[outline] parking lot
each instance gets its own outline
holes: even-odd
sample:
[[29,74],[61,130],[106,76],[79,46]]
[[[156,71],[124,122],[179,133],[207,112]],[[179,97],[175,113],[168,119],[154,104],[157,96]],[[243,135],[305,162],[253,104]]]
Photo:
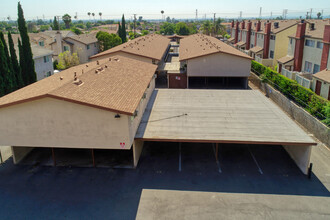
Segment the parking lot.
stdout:
[[1,219],[24,219],[28,218],[61,219],[135,219],[143,189],[174,190],[207,192],[294,195],[316,196],[328,199],[330,193],[317,176],[313,175],[311,180],[307,179],[287,154],[281,146],[267,146],[267,151],[264,147],[255,145],[247,146],[226,144],[219,146],[219,165],[215,159],[214,149],[211,144],[183,143],[180,148],[179,143],[154,142],[147,142],[145,146],[137,169],[90,168],[82,168],[70,166],[55,167],[38,165],[13,165],[11,159],[0,166],[0,207]]

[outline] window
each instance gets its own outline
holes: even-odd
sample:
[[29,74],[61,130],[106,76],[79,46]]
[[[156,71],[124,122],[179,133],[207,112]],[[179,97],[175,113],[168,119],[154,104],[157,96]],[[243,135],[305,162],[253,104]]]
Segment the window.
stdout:
[[43,57],[44,59],[44,63],[50,62],[49,61],[49,56],[45,56]]
[[255,47],[253,46],[255,45],[251,44],[251,48]]
[[251,35],[254,36],[256,34],[253,32],[251,32]]
[[94,47],[96,47],[96,43],[94,43]]
[[313,47],[315,46],[315,41],[314,40],[310,40],[306,39],[305,44],[306,46]]
[[304,71],[310,73],[312,73],[312,63],[307,61],[305,61]]
[[90,45],[88,45],[86,47],[88,51],[90,49]]
[[274,51],[270,50],[270,58],[272,58],[273,60],[274,56]]
[[293,38],[290,38],[290,43],[292,46],[293,40]]
[[39,43],[40,44],[38,45],[43,47],[44,45],[44,41],[40,41]]
[[320,65],[314,64],[313,73],[314,74],[320,72]]
[[51,71],[48,71],[47,73],[47,77],[51,76]]
[[271,40],[275,40],[276,39],[275,35],[271,35],[270,38]]
[[323,49],[323,43],[319,41],[317,43],[317,48],[322,49]]
[[152,64],[156,64],[156,60],[154,58],[152,61]]
[[69,51],[69,46],[64,46],[64,51]]

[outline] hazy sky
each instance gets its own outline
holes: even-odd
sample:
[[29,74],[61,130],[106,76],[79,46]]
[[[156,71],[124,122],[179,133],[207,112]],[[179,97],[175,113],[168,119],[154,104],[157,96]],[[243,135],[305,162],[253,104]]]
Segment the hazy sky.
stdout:
[[[98,13],[103,12],[103,19],[118,19],[124,12],[127,19],[131,18],[135,14],[148,19],[152,18],[161,19],[160,11],[164,10],[166,16],[177,18],[194,18],[196,9],[198,9],[198,17],[212,17],[215,12],[217,17],[238,17],[241,10],[243,17],[257,17],[259,14],[259,8],[262,7],[262,16],[270,16],[271,12],[275,16],[282,15],[283,9],[288,9],[288,15],[298,14],[296,13],[304,14],[312,8],[314,16],[319,11],[324,10],[324,16],[330,15],[330,0],[236,0],[144,0],[54,0],[21,0],[26,20],[30,20],[40,18],[50,19],[57,15],[61,16],[66,13],[70,14],[72,17],[77,13],[79,19],[88,19],[87,12],[93,12],[97,14],[96,18],[99,19]],[[5,20],[9,15],[12,20],[17,18],[17,1],[13,0],[0,0],[0,20]]]

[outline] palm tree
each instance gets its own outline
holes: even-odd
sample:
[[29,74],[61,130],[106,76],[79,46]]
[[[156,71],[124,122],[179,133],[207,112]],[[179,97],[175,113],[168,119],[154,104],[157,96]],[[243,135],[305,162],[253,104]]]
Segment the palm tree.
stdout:
[[162,21],[163,19],[164,10],[161,11],[162,17]]
[[322,16],[321,12],[318,12],[317,15],[317,19],[321,19],[322,17],[320,16]]
[[94,23],[95,21],[95,13],[92,13],[93,19],[94,17]]
[[91,12],[86,13],[88,14],[89,18],[90,21],[90,18]]
[[202,28],[203,34],[210,35],[212,28],[212,22],[211,24],[210,20],[206,20],[202,25]]
[[100,20],[102,20],[102,14],[103,13],[99,12]]

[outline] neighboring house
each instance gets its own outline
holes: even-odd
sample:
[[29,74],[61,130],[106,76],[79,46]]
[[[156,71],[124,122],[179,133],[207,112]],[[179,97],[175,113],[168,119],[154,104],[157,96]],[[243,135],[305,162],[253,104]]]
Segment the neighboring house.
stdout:
[[328,59],[329,55],[329,48],[326,43],[330,41],[330,27],[329,20],[312,20],[306,21],[302,20],[297,27],[296,34],[289,36],[289,40],[287,54],[278,60],[279,72],[281,72],[283,68],[291,71],[309,73],[314,74],[326,68],[327,68]]
[[0,134],[1,146],[12,146],[14,164],[18,162],[35,148],[49,149],[49,153],[59,148],[66,149],[78,149],[106,150],[115,149],[125,151],[131,155],[130,159],[134,161],[134,167],[143,148],[133,141],[147,104],[155,87],[155,73],[157,66],[125,57],[118,56],[108,59],[92,62],[87,65],[79,65],[63,71],[48,78],[25,87],[0,99],[0,121],[2,128]]
[[187,87],[192,88],[196,86],[201,88],[200,81],[205,82],[204,86],[208,87],[208,83],[212,88],[211,84],[221,84],[235,86],[236,84],[240,88],[247,88],[248,76],[250,75],[251,57],[213,37],[200,34],[194,34],[196,35],[191,35],[181,40],[180,47],[179,59],[181,63],[181,66],[186,68],[187,82],[188,83]]
[[330,71],[329,69],[325,69],[313,75],[312,90],[315,91],[316,94],[319,95],[328,100],[330,100]]
[[[53,62],[52,61],[53,51],[48,49],[44,46],[40,46],[39,42],[45,42],[46,38],[44,38],[41,36],[37,37],[32,35],[28,37],[30,37],[31,48],[33,56],[34,63],[36,75],[37,75],[37,80],[40,80],[45,78],[54,74]],[[16,54],[19,60],[19,54],[18,43],[19,35],[17,34],[13,34],[12,36],[15,48]],[[8,39],[6,34],[5,39],[8,43]]]
[[90,57],[92,61],[109,57],[119,55],[135,59],[149,63],[156,64],[160,66],[164,60],[169,49],[170,45],[170,39],[164,36],[156,34],[151,34],[136,38],[125,43]]
[[296,30],[297,20],[273,20],[269,21],[263,20],[250,20],[247,22],[243,20],[240,24],[238,21],[234,25],[232,22],[232,29],[234,40],[229,41],[234,43],[234,46],[248,54],[259,62],[267,66],[275,66],[277,62],[276,60],[286,55],[287,51],[288,36],[294,34]]
[[58,55],[63,52],[68,51],[72,54],[73,53],[77,53],[79,58],[80,63],[85,63],[89,61],[91,56],[95,55],[99,52],[99,48],[98,41],[96,37],[96,33],[88,34],[75,35],[71,36],[63,37],[61,32],[58,31],[55,35],[55,40],[50,44],[51,48],[54,52],[54,59],[58,60]]
[[54,71],[52,59],[53,51],[47,49],[39,46],[37,45],[32,45],[31,48],[32,50],[34,63],[35,67],[35,71],[37,75],[37,79],[38,81],[45,78],[50,76],[54,74]]

